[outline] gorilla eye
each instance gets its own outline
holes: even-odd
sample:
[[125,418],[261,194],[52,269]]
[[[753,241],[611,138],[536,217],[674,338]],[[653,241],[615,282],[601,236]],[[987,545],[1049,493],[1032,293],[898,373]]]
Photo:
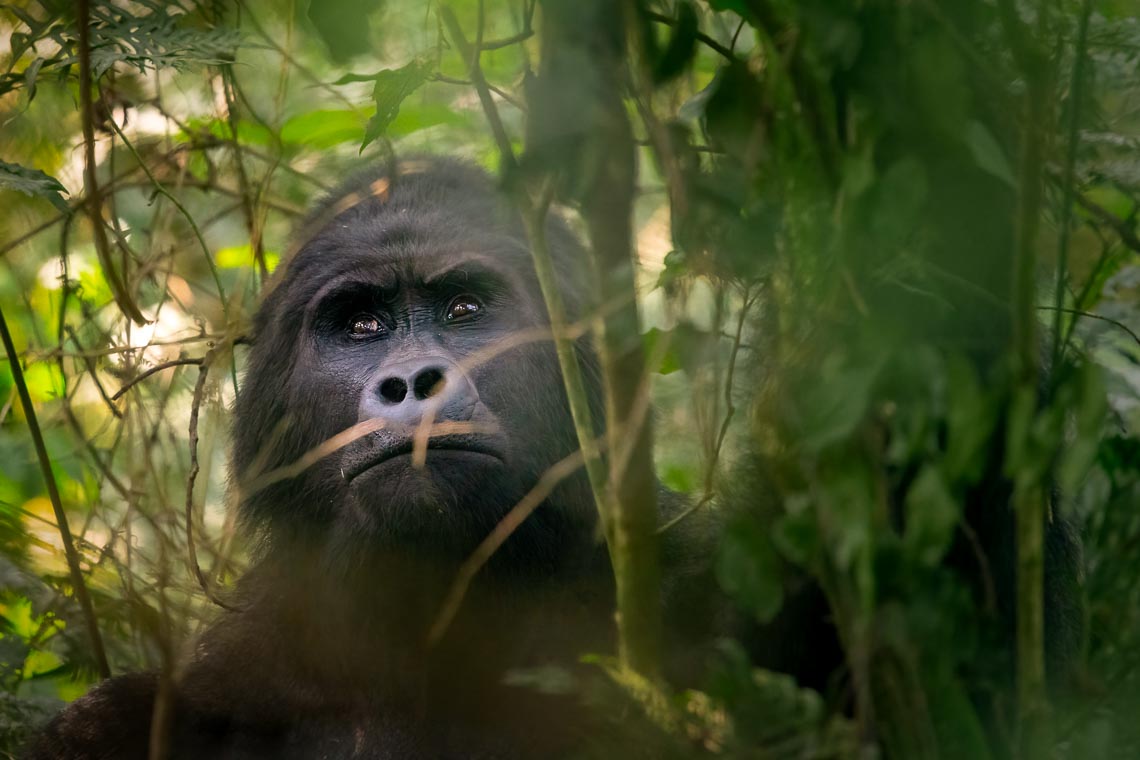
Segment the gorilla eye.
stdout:
[[355,315],[350,321],[348,331],[349,335],[355,337],[366,337],[380,332],[382,328],[380,321],[374,316],[366,313]]
[[476,298],[470,295],[461,295],[452,300],[446,310],[445,319],[448,321],[460,320],[471,316],[481,311],[483,307],[482,303]]

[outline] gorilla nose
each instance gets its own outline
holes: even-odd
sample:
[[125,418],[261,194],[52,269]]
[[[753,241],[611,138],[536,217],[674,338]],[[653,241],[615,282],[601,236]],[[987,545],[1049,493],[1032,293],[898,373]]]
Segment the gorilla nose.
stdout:
[[426,415],[438,422],[464,422],[470,420],[479,396],[468,378],[459,368],[444,360],[421,360],[386,366],[366,388],[361,406],[361,418],[380,418],[406,426],[416,426]]
[[[421,370],[411,379],[411,392],[415,401],[423,401],[440,394],[444,389],[446,382],[445,375],[442,369],[434,367]],[[383,379],[378,387],[382,403],[395,405],[403,403],[407,398],[409,391],[409,384],[404,377],[394,376]]]

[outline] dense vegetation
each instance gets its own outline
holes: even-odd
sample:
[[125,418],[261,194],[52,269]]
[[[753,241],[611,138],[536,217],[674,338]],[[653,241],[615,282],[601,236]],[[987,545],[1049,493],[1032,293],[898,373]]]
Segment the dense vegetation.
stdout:
[[[554,323],[561,338],[595,330],[606,377],[608,432],[600,439],[581,418],[579,434],[615,558],[622,626],[620,657],[599,667],[682,753],[770,757],[1134,757],[1140,748],[1140,248],[1140,4],[1133,0],[628,0],[285,1],[23,0],[0,9],[0,290],[6,359],[0,374],[0,751],[14,752],[30,727],[104,675],[176,662],[244,562],[226,492],[227,413],[239,382],[248,320],[304,207],[354,167],[424,152],[464,156],[499,175],[528,220],[541,278],[540,218],[554,205],[574,215],[599,275],[599,317],[581,325]],[[720,586],[761,623],[779,612],[790,578],[812,578],[825,592],[847,661],[822,693],[753,667],[730,640],[706,691],[674,693],[660,681],[654,534],[653,478],[689,496],[693,512],[720,510],[722,491],[752,490],[754,505],[726,520],[715,563]],[[1084,539],[1078,651],[1048,678],[1042,595],[1043,521],[1068,517]],[[997,558],[970,544],[966,505],[1016,514],[1010,551]],[[994,575],[1013,576],[1015,647],[1001,647]],[[946,560],[963,552],[977,563],[971,585]],[[562,367],[574,400],[573,352]],[[648,378],[657,414],[640,402]]]

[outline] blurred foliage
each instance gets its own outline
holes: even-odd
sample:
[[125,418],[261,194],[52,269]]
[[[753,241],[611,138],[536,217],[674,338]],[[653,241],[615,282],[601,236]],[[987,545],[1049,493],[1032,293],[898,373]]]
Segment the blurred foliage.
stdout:
[[[658,472],[664,483],[710,511],[724,483],[755,489],[755,504],[728,519],[715,568],[721,587],[761,622],[778,614],[793,578],[810,576],[824,589],[848,657],[826,694],[752,667],[737,643],[726,641],[709,686],[662,704],[636,683],[614,679],[686,753],[757,757],[1005,757],[1018,730],[988,577],[971,584],[952,559],[975,554],[962,532],[964,510],[996,468],[1016,488],[1055,487],[1084,540],[1084,630],[1074,674],[1052,687],[1051,754],[1060,757],[1138,757],[1140,749],[1140,279],[1140,2],[1059,0],[643,0],[613,7],[631,21],[627,104],[641,160],[635,221],[646,354],[654,361]],[[225,492],[227,410],[240,379],[243,337],[263,282],[287,250],[289,231],[309,202],[358,165],[418,152],[459,155],[497,171],[500,154],[464,61],[430,5],[404,1],[90,0],[95,176],[111,256],[100,256],[86,215],[76,3],[20,0],[0,9],[0,301],[16,342],[113,671],[153,667],[182,651],[211,609],[189,569],[185,514],[191,409],[199,409],[197,490],[192,494],[194,550],[210,584],[230,584],[245,560]],[[96,666],[8,362],[0,379],[0,752],[12,752],[30,725],[96,680]],[[539,80],[541,2],[451,0],[468,40],[482,40],[481,67],[510,145],[538,131],[564,160],[584,158],[578,83]],[[1016,210],[1026,191],[1024,147],[1035,139],[1044,147],[1036,173],[1043,191],[1033,262],[1039,285],[1032,318],[1042,346],[1037,393],[1026,394],[1014,364]],[[134,325],[112,295],[108,261],[147,321]],[[754,486],[733,464],[759,457],[770,476]],[[1044,81],[1044,120],[1028,120],[1024,103]],[[527,104],[537,98],[560,119],[528,125]],[[1005,496],[985,508],[1010,510]]]

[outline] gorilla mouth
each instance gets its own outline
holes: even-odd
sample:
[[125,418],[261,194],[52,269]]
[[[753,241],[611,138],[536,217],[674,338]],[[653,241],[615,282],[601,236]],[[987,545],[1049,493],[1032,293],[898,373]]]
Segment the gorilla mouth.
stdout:
[[[383,463],[399,457],[412,455],[415,447],[413,439],[404,439],[362,454],[359,459],[344,469],[345,480],[350,482],[361,474]],[[504,461],[501,451],[486,441],[466,436],[440,436],[427,440],[427,451],[448,451],[474,454]]]

